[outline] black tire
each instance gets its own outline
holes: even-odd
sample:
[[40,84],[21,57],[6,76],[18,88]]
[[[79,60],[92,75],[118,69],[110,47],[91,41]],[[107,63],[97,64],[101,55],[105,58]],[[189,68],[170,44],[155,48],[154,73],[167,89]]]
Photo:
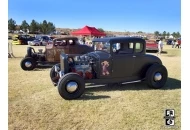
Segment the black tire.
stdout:
[[59,63],[55,65],[51,68],[50,72],[50,76],[51,80],[54,84],[57,84],[59,80],[59,77],[55,71],[55,66],[59,66],[60,68],[60,63]]
[[[167,80],[168,76],[168,73],[166,67],[162,65],[158,64],[154,64],[151,66],[150,67],[146,73],[146,81],[149,87],[151,87],[157,89],[162,88],[165,84]],[[161,74],[161,79],[157,81],[153,78],[155,78],[155,74]]]
[[[85,84],[84,79],[77,74],[76,74],[70,73],[72,74],[68,74],[64,76],[59,80],[58,87],[58,91],[61,97],[67,100],[70,100],[78,98],[84,93],[85,88]],[[76,82],[78,86],[76,90],[73,92],[72,93],[67,91],[66,85],[71,82]]]
[[[33,70],[36,66],[36,62],[33,58],[29,57],[24,57],[26,58],[23,58],[20,64],[21,68],[24,70],[29,70],[27,71]],[[26,62],[30,62],[31,64],[31,66],[27,67],[25,64]]]

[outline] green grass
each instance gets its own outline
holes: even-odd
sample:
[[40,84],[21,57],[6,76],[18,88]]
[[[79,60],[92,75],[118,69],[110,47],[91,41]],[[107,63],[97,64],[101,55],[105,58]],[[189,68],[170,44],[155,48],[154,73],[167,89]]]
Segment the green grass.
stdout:
[[[14,55],[18,58],[9,58],[8,63],[8,98],[9,102],[8,125],[10,130],[21,130],[26,129],[31,130],[35,129],[36,130],[153,130],[164,129],[165,127],[163,118],[165,109],[175,109],[176,118],[175,119],[175,126],[181,128],[181,56],[180,58],[181,50],[176,48],[172,49],[168,46],[164,46],[166,53],[159,56],[168,70],[168,80],[164,88],[159,90],[151,89],[144,83],[140,83],[124,85],[120,87],[116,86],[109,88],[105,86],[93,88],[86,88],[86,90],[82,97],[76,100],[69,101],[62,99],[59,95],[56,87],[54,87],[50,80],[49,75],[50,68],[43,69],[39,68],[32,71],[23,71],[20,67],[20,62],[22,58],[25,55],[27,46],[18,45],[14,45],[13,48]],[[33,47],[36,49],[45,47]],[[156,55],[155,53],[151,53],[152,55]]]

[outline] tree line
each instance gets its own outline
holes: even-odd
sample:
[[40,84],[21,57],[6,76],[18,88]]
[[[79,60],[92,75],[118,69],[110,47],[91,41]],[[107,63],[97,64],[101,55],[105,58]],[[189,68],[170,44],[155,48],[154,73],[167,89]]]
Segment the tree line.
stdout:
[[160,31],[155,31],[154,34],[157,38],[160,37],[165,38],[167,36],[168,38],[171,34],[174,38],[180,38],[181,36],[182,35],[178,32],[174,32],[170,34],[170,33],[165,31],[162,33],[158,32]]
[[[8,21],[8,28],[10,31],[21,30],[25,32],[27,32],[28,29],[30,33],[40,33],[47,34],[55,31],[55,26],[52,22],[48,22],[45,20],[42,21],[44,22],[40,22],[40,23],[33,19],[29,25],[26,20],[23,20],[21,24],[22,25],[17,25],[15,19],[14,21],[11,17]],[[160,37],[166,38],[165,37],[167,36],[168,38],[171,34],[174,38],[178,38],[182,36],[181,35],[179,32],[174,32],[170,34],[170,33],[165,31],[161,33],[159,31],[155,31],[154,34],[157,38]],[[101,31],[101,32],[105,32],[105,30],[101,28],[99,28],[97,29]],[[144,33],[141,31],[137,32],[140,33]]]
[[14,21],[11,17],[8,21],[8,28],[10,31],[21,30],[25,32],[27,32],[29,30],[30,33],[40,33],[47,34],[52,32],[55,31],[55,25],[51,22],[49,22],[45,20],[42,21],[44,22],[40,22],[40,23],[33,19],[29,25],[26,20],[23,20],[21,24],[22,25],[17,25],[15,19]]

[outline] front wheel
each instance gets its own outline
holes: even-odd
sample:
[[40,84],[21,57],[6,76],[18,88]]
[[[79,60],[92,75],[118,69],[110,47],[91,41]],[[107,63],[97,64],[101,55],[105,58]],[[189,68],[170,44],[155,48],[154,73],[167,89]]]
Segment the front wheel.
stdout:
[[165,66],[158,64],[153,64],[148,70],[146,74],[146,81],[148,85],[149,86],[156,89],[162,88],[165,84],[167,80],[168,76],[168,73],[166,68],[165,67]]
[[24,70],[29,70],[27,71],[33,70],[36,66],[36,62],[33,58],[29,57],[24,57],[26,58],[23,58],[20,64],[21,68]]
[[67,100],[70,100],[78,98],[84,93],[85,88],[85,84],[84,79],[77,74],[70,73],[72,74],[69,74],[65,76],[63,76],[60,80],[58,84],[58,91],[61,97]]
[[[59,63],[55,65],[51,68],[50,72],[50,76],[51,80],[54,84],[57,84],[59,80],[59,74],[55,71],[55,67],[58,67],[56,68],[60,69],[60,63]],[[59,70],[58,69],[58,71],[59,71]]]

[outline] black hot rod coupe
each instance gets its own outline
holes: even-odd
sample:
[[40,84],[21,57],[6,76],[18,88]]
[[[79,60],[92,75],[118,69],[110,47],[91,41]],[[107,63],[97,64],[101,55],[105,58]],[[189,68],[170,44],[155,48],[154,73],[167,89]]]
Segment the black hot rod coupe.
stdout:
[[60,54],[60,63],[53,66],[50,72],[50,77],[54,85],[58,87],[58,91],[61,97],[67,100],[75,99],[80,97],[84,93],[85,87],[85,83],[102,84],[111,84],[115,83],[120,84],[138,82],[144,81],[151,87],[156,89],[160,88],[164,86],[167,80],[168,74],[167,70],[158,57],[150,54],[146,54],[146,43],[144,39],[133,37],[110,37],[108,38],[103,38],[95,39],[91,42],[93,42],[94,51],[80,56],[75,56],[64,54]]

